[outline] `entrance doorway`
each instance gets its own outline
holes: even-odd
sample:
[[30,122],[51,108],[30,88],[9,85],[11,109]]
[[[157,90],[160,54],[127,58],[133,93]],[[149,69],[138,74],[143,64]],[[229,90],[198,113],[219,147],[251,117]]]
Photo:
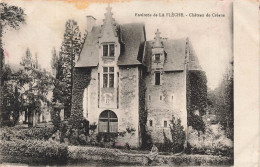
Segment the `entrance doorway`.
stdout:
[[106,110],[102,112],[99,117],[99,122],[98,126],[99,128],[99,132],[111,133],[115,133],[118,132],[118,120],[117,116],[113,111],[109,110]]

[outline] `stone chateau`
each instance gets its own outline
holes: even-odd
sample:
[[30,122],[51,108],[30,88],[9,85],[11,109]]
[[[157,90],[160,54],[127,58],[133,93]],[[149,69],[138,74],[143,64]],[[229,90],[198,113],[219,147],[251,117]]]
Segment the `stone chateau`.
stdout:
[[187,88],[186,84],[188,79],[187,75],[189,71],[200,71],[202,70],[188,38],[184,39],[166,39],[161,37],[158,28],[153,41],[146,41],[145,25],[142,23],[118,24],[112,16],[111,7],[108,7],[102,25],[95,25],[96,18],[87,15],[87,29],[88,33],[80,55],[75,66],[73,86],[72,109],[71,118],[76,123],[78,118],[84,118],[88,120],[90,124],[96,123],[97,126],[96,133],[113,133],[125,131],[128,128],[135,130],[134,134],[128,134],[119,140],[127,142],[133,147],[137,147],[141,146],[142,130],[150,131],[153,142],[163,142],[163,131],[170,136],[169,125],[173,114],[176,118],[180,118],[186,132],[187,132]]

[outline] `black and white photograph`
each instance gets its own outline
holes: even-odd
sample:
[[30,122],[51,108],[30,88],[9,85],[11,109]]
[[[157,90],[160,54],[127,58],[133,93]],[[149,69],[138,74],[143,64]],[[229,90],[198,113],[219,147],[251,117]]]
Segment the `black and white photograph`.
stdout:
[[0,121],[0,166],[149,166],[234,166],[234,160],[234,95],[234,44],[234,3],[230,1],[184,1],[134,1],[107,0],[103,1],[65,0],[41,0],[37,1],[27,0],[2,0],[0,4],[0,54],[1,58]]

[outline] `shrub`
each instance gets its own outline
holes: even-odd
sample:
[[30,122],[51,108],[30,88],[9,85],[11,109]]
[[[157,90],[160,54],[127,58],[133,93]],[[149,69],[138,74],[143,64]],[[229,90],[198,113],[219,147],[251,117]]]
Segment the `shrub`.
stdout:
[[233,159],[229,157],[224,157],[208,155],[182,155],[178,156],[169,156],[163,157],[163,161],[167,163],[168,165],[173,166],[173,165],[180,166],[213,166],[211,165],[218,166],[229,166],[233,164]]
[[16,139],[29,140],[37,139],[38,140],[48,140],[56,130],[54,127],[43,127],[39,128],[37,127],[25,128],[7,127],[5,128],[1,128],[0,137],[1,140],[12,140]]
[[143,135],[143,141],[142,139],[143,142],[141,146],[141,149],[146,150],[151,150],[153,143],[151,135],[151,132],[145,129],[145,131]]
[[170,122],[170,129],[172,140],[168,139],[165,134],[165,132],[163,132],[164,138],[164,143],[161,144],[157,143],[157,146],[160,151],[166,152],[170,152],[175,153],[180,152],[184,150],[184,145],[186,138],[184,130],[184,128],[181,124],[181,120],[179,119],[175,120],[175,118],[172,114],[172,119]]
[[43,158],[48,159],[66,159],[67,157],[68,150],[67,146],[60,144],[56,142],[49,141],[29,140],[20,140],[6,141],[2,140],[0,144],[0,150],[1,154],[6,155],[16,156],[35,157]]
[[216,126],[220,126],[218,125],[214,126],[207,126],[206,129],[205,133],[199,136],[198,137],[198,132],[191,127],[189,127],[189,135],[187,147],[186,152],[189,153],[199,154],[218,155],[233,156],[233,143],[231,139],[229,139],[225,136],[225,132],[220,128],[216,132]]
[[65,140],[68,140],[70,144],[75,145],[86,145],[87,143],[87,136],[89,136],[89,129],[90,131],[89,122],[85,119],[84,119],[80,121],[79,124],[78,128],[75,128],[70,125],[69,125],[68,121],[65,121],[60,124],[61,138],[61,142],[65,142]]
[[72,146],[74,147],[70,147],[68,151],[69,157],[73,159],[88,158],[89,158],[89,156],[99,157],[99,156],[103,158],[117,158],[117,155],[121,153],[119,150],[115,149],[102,148],[96,147],[84,147]]

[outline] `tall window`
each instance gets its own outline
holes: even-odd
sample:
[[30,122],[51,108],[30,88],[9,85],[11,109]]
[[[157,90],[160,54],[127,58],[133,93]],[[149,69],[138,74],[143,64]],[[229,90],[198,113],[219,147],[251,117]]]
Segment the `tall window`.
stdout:
[[108,57],[109,56],[110,57],[114,57],[115,51],[115,45],[113,44],[104,44],[103,47],[103,56]]
[[160,78],[161,80],[160,76],[160,72],[155,72],[155,85],[160,85]]
[[103,67],[103,88],[109,88],[107,87],[112,88],[114,87],[114,67]]
[[155,60],[156,62],[160,62],[160,54],[155,54]]

